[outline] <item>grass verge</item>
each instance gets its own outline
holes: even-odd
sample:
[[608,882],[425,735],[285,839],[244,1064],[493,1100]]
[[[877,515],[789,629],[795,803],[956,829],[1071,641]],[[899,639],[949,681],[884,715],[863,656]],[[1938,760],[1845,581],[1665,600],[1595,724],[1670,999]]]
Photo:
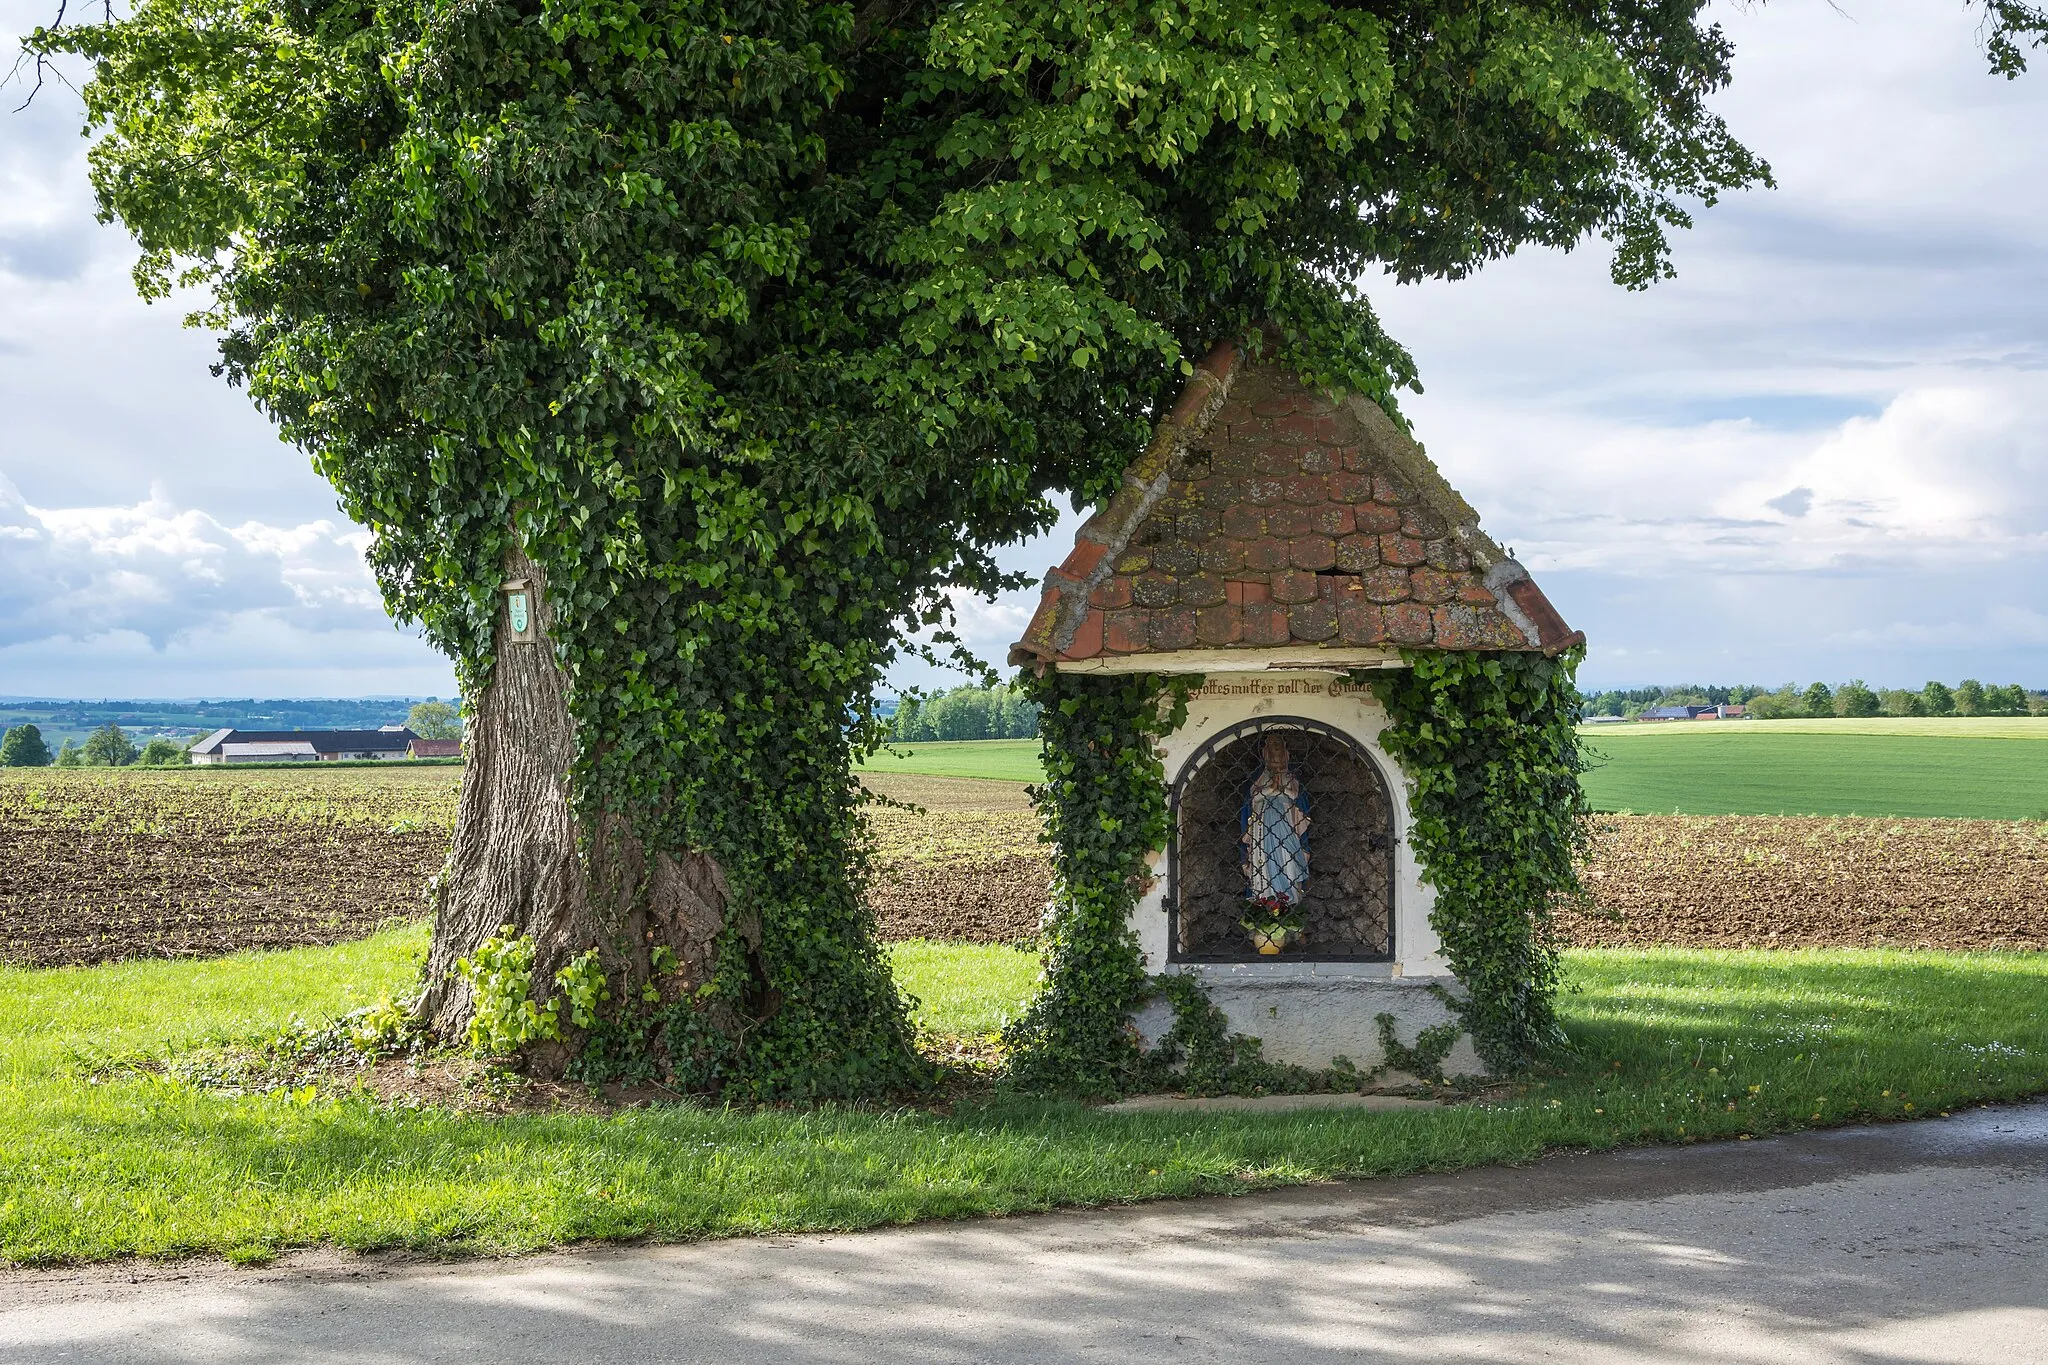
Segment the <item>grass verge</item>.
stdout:
[[[305,1092],[233,1097],[141,1073],[85,1078],[97,1058],[158,1055],[268,1035],[292,1019],[330,1016],[407,984],[424,945],[421,930],[405,928],[350,945],[197,962],[0,972],[0,1256],[21,1264],[208,1251],[250,1261],[308,1242],[446,1252],[523,1250],[585,1239],[682,1238],[779,1230],[843,1229],[1529,1160],[1551,1147],[1589,1148],[1766,1133],[1867,1118],[1925,1117],[1956,1105],[2048,1091],[2048,956],[1871,951],[1608,951],[1571,953],[1564,1014],[1577,1048],[1561,1066],[1497,1102],[1424,1111],[1110,1115],[1073,1103],[1013,1099],[959,1104],[950,1111],[833,1108],[742,1112],[681,1106],[614,1113],[483,1117]],[[1032,956],[1012,949],[908,944],[895,953],[930,1030],[972,1032],[995,1028],[1031,988]]]

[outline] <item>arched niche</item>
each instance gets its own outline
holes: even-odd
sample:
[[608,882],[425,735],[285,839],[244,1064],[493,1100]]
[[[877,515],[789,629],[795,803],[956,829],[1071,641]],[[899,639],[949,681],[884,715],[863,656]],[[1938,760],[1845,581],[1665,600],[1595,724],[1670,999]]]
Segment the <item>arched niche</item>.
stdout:
[[1305,877],[1294,896],[1305,921],[1297,943],[1279,956],[1286,961],[1383,962],[1394,958],[1395,819],[1393,802],[1381,770],[1361,744],[1329,725],[1301,717],[1272,716],[1242,722],[1212,736],[1184,764],[1170,792],[1171,831],[1168,858],[1169,961],[1181,962],[1274,961],[1259,954],[1240,924],[1256,882],[1268,891],[1276,884],[1253,869],[1246,838],[1253,786],[1264,766],[1268,738],[1281,738],[1307,815]]

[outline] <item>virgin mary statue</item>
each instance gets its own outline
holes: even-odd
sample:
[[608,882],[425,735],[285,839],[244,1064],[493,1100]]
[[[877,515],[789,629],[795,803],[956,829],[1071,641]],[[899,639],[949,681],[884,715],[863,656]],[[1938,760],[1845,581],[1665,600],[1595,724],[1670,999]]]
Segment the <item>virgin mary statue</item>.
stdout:
[[1245,861],[1252,899],[1299,904],[1305,892],[1309,861],[1307,834],[1311,823],[1300,781],[1290,769],[1290,755],[1283,736],[1270,732],[1264,741],[1263,764],[1252,783],[1242,814]]

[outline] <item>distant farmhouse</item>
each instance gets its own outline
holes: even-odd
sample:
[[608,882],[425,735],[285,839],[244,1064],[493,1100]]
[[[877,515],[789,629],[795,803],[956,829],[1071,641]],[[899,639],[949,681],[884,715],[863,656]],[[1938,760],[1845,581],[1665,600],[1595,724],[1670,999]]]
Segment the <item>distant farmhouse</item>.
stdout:
[[460,740],[425,740],[404,726],[387,726],[371,730],[320,730],[256,731],[220,729],[202,738],[187,751],[191,764],[212,764],[380,760],[461,756]]
[[1639,719],[1643,721],[1660,721],[1742,719],[1747,717],[1746,706],[1734,704],[1716,705],[1680,705],[1651,708],[1642,712]]
[[462,742],[458,739],[432,739],[414,738],[409,745],[409,756],[415,758],[459,758],[462,754]]

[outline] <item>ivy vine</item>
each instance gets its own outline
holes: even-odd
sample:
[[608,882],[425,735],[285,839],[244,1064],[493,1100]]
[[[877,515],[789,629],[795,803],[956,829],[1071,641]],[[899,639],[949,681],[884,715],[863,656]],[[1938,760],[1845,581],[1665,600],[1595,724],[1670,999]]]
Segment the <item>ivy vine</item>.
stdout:
[[1026,1089],[1100,1095],[1126,1092],[1144,1073],[1144,1059],[1129,1017],[1147,1000],[1150,986],[1129,915],[1149,884],[1151,856],[1166,844],[1169,818],[1166,783],[1157,742],[1185,722],[1188,695],[1201,679],[1144,674],[1092,675],[1049,671],[1022,682],[1038,706],[1046,781],[1030,789],[1053,854],[1053,901],[1043,933],[1043,986],[1028,1009],[1006,1032],[1010,1081]]
[[[1580,891],[1576,868],[1589,808],[1580,789],[1575,651],[1557,658],[1521,653],[1411,653],[1403,669],[1351,675],[1371,688],[1391,716],[1380,742],[1400,761],[1412,785],[1412,842],[1437,898],[1430,920],[1463,993],[1440,992],[1460,1020],[1426,1029],[1413,1046],[1400,1044],[1388,1015],[1378,1018],[1388,1065],[1426,1078],[1436,1074],[1460,1032],[1469,1030],[1482,1059],[1495,1072],[1516,1072],[1561,1038],[1554,1007],[1559,961],[1549,926],[1557,901]],[[1148,978],[1128,917],[1149,885],[1151,859],[1167,842],[1170,814],[1158,741],[1181,726],[1196,678],[1048,673],[1023,682],[1040,707],[1046,782],[1032,790],[1054,853],[1054,899],[1046,926],[1044,985],[1028,1011],[1007,1033],[1013,1083],[1027,1089],[1101,1095],[1170,1082],[1204,1093],[1243,1092],[1249,1087],[1322,1088],[1336,1075],[1263,1062],[1254,1039],[1228,1034],[1225,1019],[1193,978],[1171,975]],[[1131,1025],[1132,1015],[1153,997],[1172,1004],[1176,1022],[1148,1056]]]
[[455,971],[469,982],[476,1006],[468,1027],[468,1042],[473,1049],[485,1055],[505,1056],[539,1040],[560,1038],[560,1000],[548,999],[543,1003],[534,998],[532,976],[535,942],[508,925],[478,946],[474,953],[455,962]]
[[1554,657],[1523,653],[1407,653],[1407,667],[1350,675],[1371,688],[1391,717],[1379,741],[1401,763],[1411,785],[1411,841],[1436,898],[1430,921],[1463,991],[1457,1006],[1482,1060],[1495,1072],[1516,1072],[1562,1038],[1554,1006],[1559,967],[1551,914],[1561,899],[1581,893],[1575,862],[1586,837],[1589,808],[1578,779],[1584,768],[1575,729],[1580,701],[1573,680],[1582,650]]

